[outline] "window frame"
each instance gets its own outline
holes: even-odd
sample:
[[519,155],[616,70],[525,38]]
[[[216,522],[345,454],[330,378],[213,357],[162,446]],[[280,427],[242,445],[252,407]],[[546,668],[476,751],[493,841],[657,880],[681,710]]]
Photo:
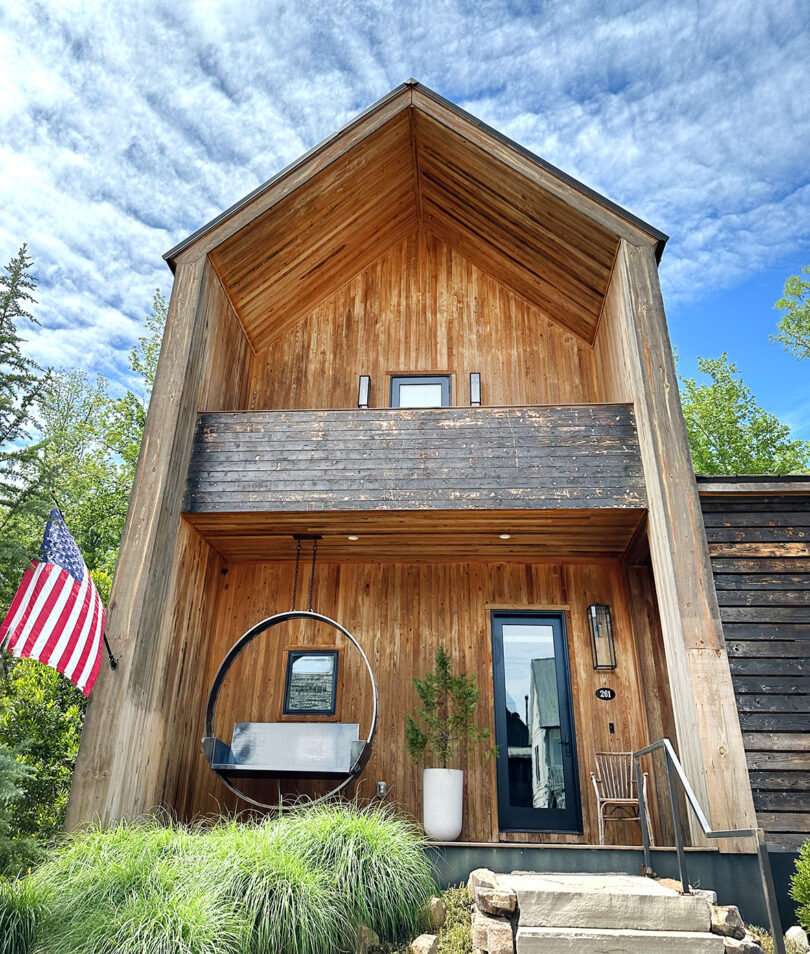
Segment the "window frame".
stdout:
[[[394,408],[401,408],[399,393],[401,385],[436,384],[441,385],[442,404],[435,407],[452,407],[452,375],[448,373],[437,374],[431,373],[420,373],[416,374],[390,374],[389,407]],[[429,409],[433,408],[406,408],[410,409]]]

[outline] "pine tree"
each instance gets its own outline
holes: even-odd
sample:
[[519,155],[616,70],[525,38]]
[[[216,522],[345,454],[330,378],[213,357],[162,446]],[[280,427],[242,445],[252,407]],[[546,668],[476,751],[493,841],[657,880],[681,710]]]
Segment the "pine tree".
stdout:
[[33,293],[37,285],[30,271],[32,263],[24,244],[0,274],[0,617],[17,585],[27,563],[36,550],[37,534],[31,530],[32,517],[43,518],[49,507],[42,491],[39,467],[42,446],[35,438],[34,406],[47,391],[50,376],[24,355],[19,330],[20,323],[37,323],[29,308],[35,301]]
[[47,387],[48,375],[43,373],[36,363],[23,355],[19,330],[20,321],[37,322],[27,307],[36,302],[32,294],[37,285],[30,271],[32,262],[27,252],[27,247],[24,243],[0,275],[0,507],[12,512],[19,506],[21,499],[30,493],[31,488],[27,485],[28,469],[36,460],[39,448],[31,439],[34,405]]
[[444,645],[440,643],[435,652],[435,668],[422,679],[412,679],[422,706],[416,709],[416,717],[406,713],[406,747],[413,762],[421,763],[428,753],[432,753],[441,768],[447,768],[449,760],[457,750],[469,743],[487,742],[490,730],[478,728],[474,721],[479,692],[476,677],[464,674],[454,675],[451,671],[451,658]]

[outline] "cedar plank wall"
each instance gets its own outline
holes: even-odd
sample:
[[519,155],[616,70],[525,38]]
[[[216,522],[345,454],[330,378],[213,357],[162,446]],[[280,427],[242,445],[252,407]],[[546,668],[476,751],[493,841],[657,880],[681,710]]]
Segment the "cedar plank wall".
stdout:
[[[477,675],[481,691],[478,715],[480,725],[494,730],[489,607],[566,608],[584,829],[584,835],[503,834],[499,840],[598,843],[591,777],[595,750],[623,750],[643,745],[648,739],[636,639],[649,637],[631,626],[624,573],[618,560],[590,564],[446,563],[324,563],[318,565],[313,608],[337,619],[357,637],[369,655],[380,693],[380,723],[371,759],[359,781],[359,796],[369,798],[378,779],[389,782],[391,800],[409,813],[421,818],[420,773],[404,753],[404,713],[417,704],[410,677],[429,669],[437,643],[443,639],[460,668]],[[294,630],[291,625],[256,640],[239,659],[226,680],[218,705],[216,731],[220,738],[229,739],[234,721],[274,721],[281,717],[285,648],[301,645],[344,645],[326,628]],[[253,622],[289,607],[293,581],[293,563],[233,564],[220,579],[220,596],[204,678],[207,686],[227,649]],[[498,841],[494,764],[476,747],[466,763],[464,841]],[[243,808],[212,774],[197,743],[194,775],[175,806],[181,817]],[[594,601],[610,602],[614,613],[618,668],[613,672],[593,672],[585,606]],[[362,733],[367,732],[369,697],[365,673],[357,655],[349,646],[343,654],[339,721],[360,721]],[[616,843],[639,843],[638,825],[608,825],[608,837]],[[603,684],[616,689],[615,701],[597,702],[593,693]],[[201,726],[205,700],[200,698],[196,718]],[[271,782],[262,794],[271,801],[276,790]],[[610,720],[616,727],[612,736],[607,728]],[[309,585],[306,566],[304,589]]]
[[452,372],[452,404],[469,405],[469,372],[481,372],[482,404],[501,405],[587,403],[599,401],[593,350],[586,342],[541,315],[538,310],[434,236],[421,230],[410,235],[313,309],[293,328],[255,356],[250,392],[250,409],[356,408],[359,374],[371,375],[371,407],[388,407],[388,374],[396,372]]
[[[638,247],[622,239],[594,344],[604,399],[633,400],[648,500],[648,536],[680,759],[696,795],[717,829],[753,828],[755,818],[738,715],[699,502],[684,423],[654,253],[650,246]],[[722,852],[751,851],[751,839],[730,839],[719,844]],[[694,845],[706,842],[691,812],[687,814]]]
[[806,495],[702,495],[701,502],[741,723],[758,822],[766,830],[769,844],[796,851],[810,831],[810,493]]

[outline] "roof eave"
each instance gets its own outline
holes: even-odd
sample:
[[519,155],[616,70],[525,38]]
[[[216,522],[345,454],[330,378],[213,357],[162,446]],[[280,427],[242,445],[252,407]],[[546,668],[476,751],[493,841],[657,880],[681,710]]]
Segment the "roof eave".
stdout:
[[253,199],[291,173],[382,107],[414,88],[464,119],[569,185],[621,217],[654,239],[656,259],[659,263],[669,236],[593,189],[542,158],[445,98],[430,88],[410,78],[364,110],[330,136],[320,142],[238,201],[192,233],[163,255],[173,273],[175,271],[177,257],[204,235],[250,203]]

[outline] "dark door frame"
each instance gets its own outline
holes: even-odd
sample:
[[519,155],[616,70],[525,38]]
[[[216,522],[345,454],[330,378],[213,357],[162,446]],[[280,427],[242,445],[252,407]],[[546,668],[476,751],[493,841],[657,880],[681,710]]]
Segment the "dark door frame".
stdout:
[[[496,742],[499,748],[496,760],[496,770],[499,831],[504,832],[539,832],[582,833],[583,829],[572,690],[565,615],[564,611],[538,610],[505,610],[491,609],[490,616],[493,668],[493,683]],[[554,637],[561,740],[563,752],[565,790],[571,797],[572,804],[563,809],[545,809],[512,806],[509,801],[509,786],[505,686],[502,626],[504,622],[518,622],[527,620],[545,620],[552,626]]]

